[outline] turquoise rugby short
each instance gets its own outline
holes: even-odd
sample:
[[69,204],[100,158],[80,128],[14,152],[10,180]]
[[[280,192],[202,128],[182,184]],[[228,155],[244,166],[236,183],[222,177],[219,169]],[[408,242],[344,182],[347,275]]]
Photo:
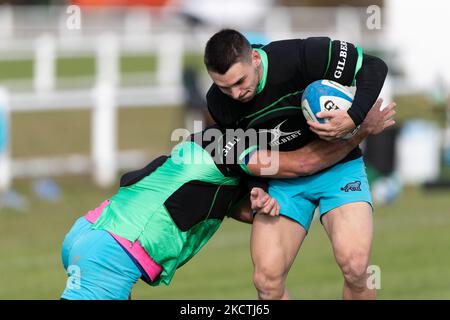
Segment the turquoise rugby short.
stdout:
[[71,300],[123,300],[128,299],[134,285],[142,275],[139,269],[135,263],[117,241],[107,231],[101,230],[94,230],[91,228],[92,224],[83,216],[77,220],[65,238],[62,247],[62,260],[68,276],[65,289],[61,297],[62,299]]
[[326,169],[314,175],[289,179],[272,179],[269,183],[269,194],[277,200],[280,206],[280,214],[289,218],[297,222],[308,232],[312,221],[315,209],[319,207],[320,218],[329,211],[345,204],[355,202],[368,202],[372,207],[372,201],[364,162],[362,157],[353,160],[338,164],[328,169]]

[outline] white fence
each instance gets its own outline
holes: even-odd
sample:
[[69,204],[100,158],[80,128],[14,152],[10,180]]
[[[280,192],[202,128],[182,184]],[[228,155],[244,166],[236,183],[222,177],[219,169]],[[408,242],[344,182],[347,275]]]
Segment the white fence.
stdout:
[[[1,129],[3,133],[3,151],[0,147],[0,189],[8,189],[12,178],[22,176],[50,175],[91,171],[100,186],[107,186],[115,182],[115,175],[118,168],[129,168],[145,160],[145,154],[134,151],[120,153],[116,150],[117,122],[117,107],[128,107],[176,106],[182,104],[184,98],[181,82],[183,51],[179,46],[168,46],[167,42],[175,41],[182,44],[180,36],[176,35],[161,37],[162,43],[156,47],[165,49],[147,51],[157,56],[156,84],[151,86],[131,87],[119,87],[120,77],[120,37],[110,33],[101,35],[94,51],[96,55],[96,77],[94,87],[89,89],[55,90],[56,76],[55,68],[58,52],[55,37],[47,34],[36,40],[33,78],[34,90],[30,92],[12,92],[3,86],[0,91],[0,108],[4,124]],[[10,160],[9,143],[9,124],[10,112],[20,112],[41,111],[84,108],[92,109],[91,133],[91,157],[76,155],[69,155],[65,157],[53,157],[24,160]]]
[[[364,26],[366,18],[364,8],[355,9],[343,8],[325,8],[321,9],[269,7],[270,1],[263,1],[266,7],[260,8],[258,18],[253,26],[240,25],[236,17],[231,16],[229,20],[236,23],[226,25],[226,19],[216,19],[216,25],[205,25],[201,28],[189,26],[174,10],[169,10],[157,19],[148,11],[136,9],[127,11],[120,9],[110,12],[103,16],[92,13],[82,17],[83,25],[82,30],[68,30],[66,26],[67,13],[64,8],[51,8],[46,11],[25,8],[21,10],[6,6],[0,6],[0,60],[33,60],[32,91],[22,92],[6,87],[0,88],[0,190],[8,188],[14,177],[91,172],[100,186],[107,186],[114,182],[117,169],[134,167],[149,159],[141,152],[118,152],[116,145],[117,127],[117,107],[135,107],[170,106],[179,105],[183,102],[182,73],[183,59],[186,52],[202,52],[204,45],[211,34],[221,27],[229,26],[264,33],[268,39],[293,38],[321,35],[344,39],[364,45],[376,45],[380,37],[380,32],[365,33]],[[25,112],[45,110],[78,109],[87,108],[92,110],[91,156],[71,155],[64,157],[35,158],[27,160],[10,159],[9,119],[11,112]],[[58,58],[96,56],[96,72],[93,88],[81,89],[74,85],[72,89],[56,89],[57,82],[65,80],[56,78],[56,62]],[[153,77],[155,84],[121,88],[120,57],[127,54],[151,54],[156,56],[157,66]],[[300,22],[305,20],[310,22],[310,29]],[[77,84],[77,79],[69,79],[69,83]]]

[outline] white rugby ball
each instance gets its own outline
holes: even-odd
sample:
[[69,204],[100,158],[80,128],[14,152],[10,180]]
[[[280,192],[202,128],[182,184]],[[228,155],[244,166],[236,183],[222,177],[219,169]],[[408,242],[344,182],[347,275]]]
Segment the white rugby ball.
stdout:
[[[322,123],[327,123],[326,119],[319,118],[315,115],[320,111],[348,110],[352,105],[354,97],[354,87],[347,87],[333,81],[327,80],[318,80],[309,84],[302,94],[301,103],[302,112],[307,120]],[[345,139],[351,138],[357,131],[358,127],[350,133],[343,137]]]

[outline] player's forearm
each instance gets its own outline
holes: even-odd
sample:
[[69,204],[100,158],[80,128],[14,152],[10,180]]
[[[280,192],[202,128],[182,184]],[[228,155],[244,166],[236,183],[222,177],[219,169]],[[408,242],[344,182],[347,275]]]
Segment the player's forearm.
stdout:
[[[350,140],[341,140],[330,142],[319,139],[313,141],[307,145],[297,150],[289,152],[283,152],[259,151],[252,156],[247,167],[254,175],[279,178],[291,178],[299,176],[305,176],[310,175],[327,168],[342,160],[350,151],[357,147],[368,134],[363,126]],[[269,166],[273,168],[276,167],[276,170],[266,170]]]
[[352,139],[346,140],[339,140],[334,142],[330,142],[318,139],[310,143],[301,149],[283,154],[282,152],[280,155],[280,168],[279,177],[305,176],[313,174],[329,167],[344,159],[347,154],[359,145],[363,139],[361,135],[355,135]]
[[385,62],[379,58],[368,55],[364,55],[363,64],[356,77],[356,91],[354,100],[351,108],[347,112],[352,119],[356,126],[360,125],[378,97],[383,86],[388,70],[388,68]]

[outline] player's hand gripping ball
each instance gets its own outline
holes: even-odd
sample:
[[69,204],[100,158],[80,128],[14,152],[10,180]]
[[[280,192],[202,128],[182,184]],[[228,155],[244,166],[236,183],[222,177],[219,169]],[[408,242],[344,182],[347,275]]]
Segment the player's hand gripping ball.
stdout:
[[[326,123],[328,119],[317,118],[316,114],[321,111],[348,110],[352,105],[354,97],[353,88],[344,86],[336,82],[328,80],[318,80],[308,85],[308,86],[303,93],[301,100],[302,111],[306,119],[313,122]],[[342,138],[344,139],[349,139],[356,133],[359,127],[357,127],[353,130]]]

